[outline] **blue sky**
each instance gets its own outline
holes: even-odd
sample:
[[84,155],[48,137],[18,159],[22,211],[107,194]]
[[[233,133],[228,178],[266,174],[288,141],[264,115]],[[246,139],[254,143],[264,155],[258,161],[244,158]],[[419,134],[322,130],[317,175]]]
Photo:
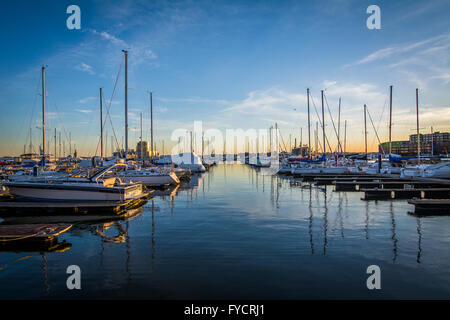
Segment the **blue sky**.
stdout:
[[[175,143],[170,138],[172,131],[178,128],[191,129],[195,120],[203,122],[203,128],[265,129],[277,122],[287,144],[290,136],[298,138],[303,127],[303,142],[307,140],[306,88],[310,88],[315,103],[320,113],[320,90],[324,89],[333,117],[337,118],[338,98],[342,98],[342,120],[347,120],[348,150],[361,150],[363,143],[363,104],[367,105],[381,139],[387,140],[388,102],[389,85],[394,85],[393,139],[404,139],[415,130],[415,87],[420,89],[421,130],[450,131],[450,1],[365,1],[359,0],[311,1],[29,1],[2,1],[0,36],[2,40],[0,86],[1,129],[0,148],[2,155],[22,153],[24,144],[29,144],[29,127],[33,127],[33,143],[36,147],[41,141],[40,67],[47,65],[47,118],[48,136],[53,135],[55,127],[63,132],[63,139],[67,139],[70,131],[74,144],[82,155],[93,155],[97,148],[99,132],[98,93],[102,86],[109,106],[116,77],[123,60],[122,48],[129,50],[129,143],[132,148],[139,137],[139,113],[143,111],[145,140],[149,135],[149,90],[153,91],[155,138],[159,148],[163,139],[167,149]],[[124,131],[124,83],[122,70],[111,105],[110,115],[119,143]],[[81,30],[68,30],[66,26],[66,7],[76,3],[81,9]],[[366,28],[367,8],[372,3],[381,8],[381,30],[370,30]],[[337,143],[328,113],[326,130],[331,144]],[[369,149],[375,150],[378,143],[369,122]],[[105,130],[110,137],[113,131],[108,118]],[[313,106],[312,117],[314,127],[317,120]]]

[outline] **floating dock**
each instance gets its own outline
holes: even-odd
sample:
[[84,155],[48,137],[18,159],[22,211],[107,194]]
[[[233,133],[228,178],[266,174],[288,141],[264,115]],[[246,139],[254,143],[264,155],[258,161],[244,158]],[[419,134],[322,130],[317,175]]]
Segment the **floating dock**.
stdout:
[[407,201],[408,203],[414,205],[415,209],[414,214],[421,215],[450,215],[450,199],[412,199]]
[[392,180],[388,181],[355,181],[357,182],[349,181],[336,181],[333,183],[335,186],[335,191],[360,191],[363,189],[401,189],[432,188],[446,188],[450,187],[450,184],[439,182],[430,181],[406,180]]
[[317,177],[313,179],[315,184],[318,185],[331,185],[337,182],[371,182],[376,181],[374,182],[385,181],[395,181],[399,179],[397,177],[393,177],[377,176],[378,177],[370,176],[355,176],[353,177]]
[[415,188],[413,189],[361,189],[360,191],[365,193],[363,200],[380,200],[403,199],[421,198],[432,199],[450,199],[450,188]]
[[0,201],[0,212],[2,216],[23,214],[44,215],[51,213],[81,214],[82,215],[90,213],[109,213],[120,214],[127,210],[136,208],[146,203],[146,200],[142,199],[132,199],[124,202],[110,201],[71,202],[33,202],[11,201]]
[[351,179],[365,178],[369,181],[375,179],[384,178],[388,177],[389,178],[393,178],[396,176],[390,175],[379,174],[375,175],[370,175],[363,173],[347,173],[343,174],[329,173],[307,173],[303,174],[290,174],[293,176],[299,178],[303,178],[304,181],[309,181],[313,182],[318,178],[322,178],[333,179],[335,180],[344,178]]

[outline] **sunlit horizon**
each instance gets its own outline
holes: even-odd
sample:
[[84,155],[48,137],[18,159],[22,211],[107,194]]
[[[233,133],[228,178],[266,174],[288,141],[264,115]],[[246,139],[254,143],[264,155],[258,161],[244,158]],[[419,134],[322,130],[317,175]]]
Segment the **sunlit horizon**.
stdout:
[[[112,149],[122,148],[125,131],[124,64],[123,49],[128,50],[128,147],[134,150],[141,137],[140,117],[142,112],[142,139],[150,142],[150,112],[149,91],[153,93],[154,142],[158,152],[169,154],[179,141],[171,136],[175,130],[193,130],[194,121],[202,121],[204,129],[216,129],[224,133],[226,129],[260,130],[278,126],[281,136],[280,152],[298,144],[308,145],[308,122],[306,90],[310,89],[311,148],[315,150],[315,131],[317,126],[318,140],[322,144],[322,117],[321,90],[324,90],[325,131],[332,153],[337,149],[337,130],[342,143],[346,129],[346,152],[365,152],[363,106],[367,105],[368,114],[366,119],[368,152],[377,152],[379,141],[388,142],[389,112],[389,86],[393,86],[392,141],[408,140],[417,129],[415,89],[419,89],[419,128],[421,133],[450,132],[450,67],[448,59],[450,52],[450,24],[445,14],[450,10],[449,1],[435,1],[429,6],[402,1],[381,1],[381,30],[369,30],[366,25],[368,1],[325,1],[306,3],[287,1],[249,3],[244,1],[190,2],[186,1],[156,2],[139,1],[109,2],[80,1],[81,27],[78,31],[66,28],[66,4],[49,1],[29,2],[25,11],[11,3],[5,4],[2,10],[3,23],[14,25],[14,29],[4,28],[0,31],[5,49],[1,53],[0,97],[1,117],[0,156],[16,156],[29,152],[31,128],[33,153],[39,153],[39,146],[42,142],[41,67],[46,66],[46,149],[54,153],[55,128],[59,154],[59,134],[66,155],[75,149],[80,157],[99,155],[100,120],[99,109],[99,88],[103,88],[103,111],[105,155],[111,155]],[[341,102],[340,126],[338,130],[339,98]]]

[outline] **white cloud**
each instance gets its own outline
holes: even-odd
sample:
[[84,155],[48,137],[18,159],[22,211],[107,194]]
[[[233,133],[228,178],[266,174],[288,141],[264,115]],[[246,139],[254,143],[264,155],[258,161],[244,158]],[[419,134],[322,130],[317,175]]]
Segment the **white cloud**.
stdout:
[[92,112],[92,110],[86,109],[75,109],[75,111],[82,113],[88,114]]
[[447,34],[437,36],[433,37],[420,41],[418,41],[408,45],[400,45],[392,46],[380,49],[353,63],[345,65],[344,68],[350,67],[351,66],[363,64],[387,58],[398,54],[405,53],[428,44],[433,43],[437,43],[441,41],[448,41],[450,36]]
[[157,107],[156,110],[157,112],[161,113],[165,113],[169,110],[168,109],[167,107]]
[[326,96],[337,98],[341,97],[345,100],[357,101],[362,103],[377,100],[378,100],[386,95],[378,91],[376,86],[372,84],[366,83],[359,84],[345,83],[339,83],[335,81],[329,81],[325,80],[323,83],[325,90]]
[[78,65],[75,67],[76,69],[81,71],[86,72],[92,75],[96,73],[92,70],[94,69],[89,65],[83,62],[82,63]]
[[275,116],[286,115],[292,115],[294,112],[294,108],[299,109],[299,105],[306,105],[306,95],[295,93],[289,93],[283,90],[275,88],[272,88],[268,90],[258,90],[250,92],[244,100],[226,108],[224,112],[237,112],[258,115],[271,115]]
[[178,98],[171,98],[157,97],[154,99],[165,102],[179,102],[190,103],[219,104],[223,105],[228,104],[229,104],[229,101],[222,99],[213,99],[198,97]]
[[78,100],[78,103],[84,104],[90,101],[96,100],[100,98],[97,97],[88,97]]
[[105,31],[102,31],[100,32],[96,30],[91,30],[93,34],[99,35],[102,39],[106,40],[115,45],[120,46],[124,48],[128,47],[128,45],[125,41],[120,39],[109,33]]

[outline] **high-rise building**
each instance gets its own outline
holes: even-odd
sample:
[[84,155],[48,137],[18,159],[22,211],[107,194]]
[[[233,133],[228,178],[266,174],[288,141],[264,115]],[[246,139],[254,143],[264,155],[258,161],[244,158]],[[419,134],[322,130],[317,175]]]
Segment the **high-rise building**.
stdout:
[[[450,132],[435,132],[428,134],[420,134],[420,144],[421,154],[428,155],[432,155],[447,154],[450,150]],[[409,155],[413,155],[417,154],[417,149],[418,143],[417,134],[413,134],[409,136],[409,140],[403,141],[392,141],[392,154]],[[379,152],[389,153],[389,142],[384,142],[379,145]]]
[[[150,158],[149,149],[149,145],[148,141],[139,141],[137,144],[136,149],[137,157],[140,159]],[[142,144],[142,149],[141,146],[141,142]],[[142,155],[141,153],[142,151]]]

